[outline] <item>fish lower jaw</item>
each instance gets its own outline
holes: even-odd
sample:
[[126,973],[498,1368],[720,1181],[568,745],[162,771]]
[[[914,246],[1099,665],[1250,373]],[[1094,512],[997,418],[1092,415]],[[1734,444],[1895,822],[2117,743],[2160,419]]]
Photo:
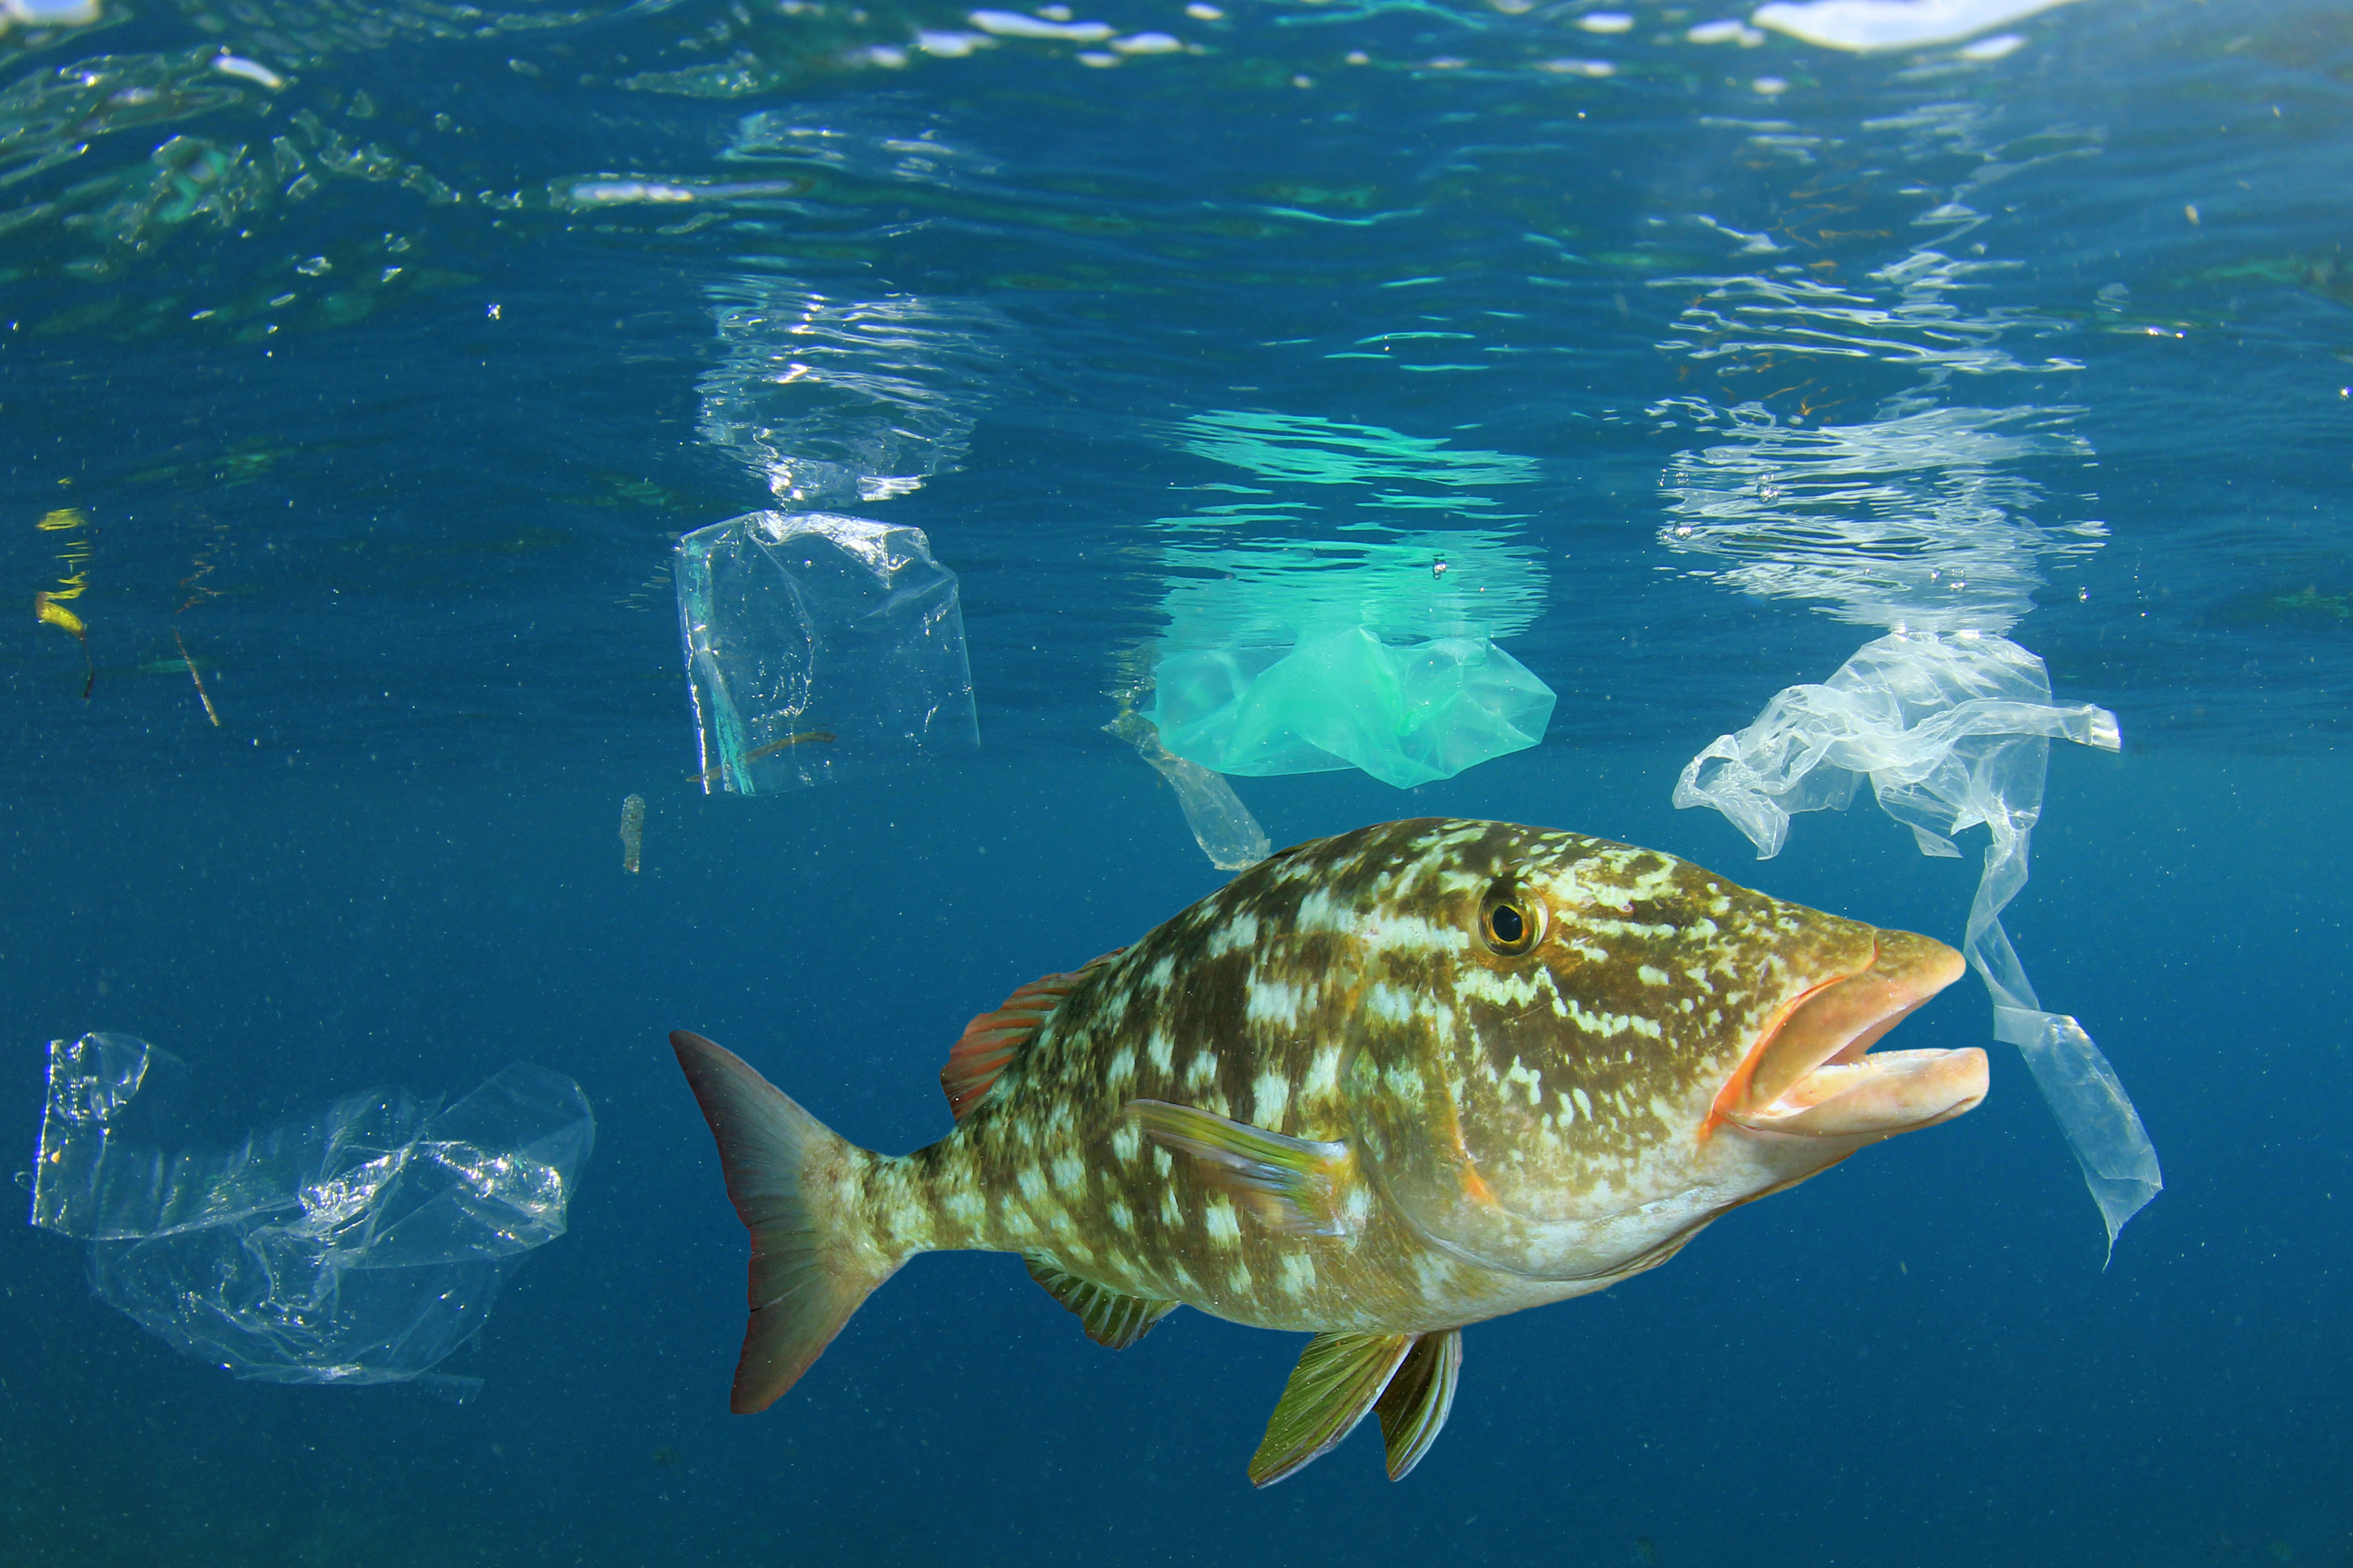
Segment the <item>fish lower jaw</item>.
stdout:
[[1766,1106],[1728,1110],[1726,1119],[1753,1131],[1807,1137],[1872,1140],[1927,1127],[1965,1113],[1982,1101],[1988,1089],[1988,1063],[1982,1048],[1969,1047],[1841,1055],[1811,1070]]

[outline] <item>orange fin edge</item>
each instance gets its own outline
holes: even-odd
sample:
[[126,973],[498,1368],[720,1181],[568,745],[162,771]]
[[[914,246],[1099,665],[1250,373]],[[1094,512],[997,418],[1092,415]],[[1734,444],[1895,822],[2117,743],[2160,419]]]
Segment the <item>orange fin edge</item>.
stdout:
[[1124,948],[1104,953],[1072,972],[1048,974],[1018,988],[997,1009],[973,1016],[951,1051],[939,1077],[955,1119],[960,1122],[983,1101],[1004,1071],[1036,1035],[1045,1021],[1083,978],[1124,952]]

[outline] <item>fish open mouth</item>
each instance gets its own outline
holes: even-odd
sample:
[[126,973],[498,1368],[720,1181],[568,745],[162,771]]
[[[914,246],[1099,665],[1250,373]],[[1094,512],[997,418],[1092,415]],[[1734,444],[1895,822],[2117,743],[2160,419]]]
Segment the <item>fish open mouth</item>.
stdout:
[[1710,1121],[1727,1121],[1757,1131],[1843,1139],[1883,1137],[1944,1121],[1974,1108],[1987,1093],[1988,1064],[1982,1049],[1889,1051],[1872,1055],[1870,1049],[1902,1020],[1965,972],[1961,954],[1940,942],[1908,932],[1881,931],[1872,963],[1854,974],[1827,983],[1800,997],[1758,1040],[1717,1098]]

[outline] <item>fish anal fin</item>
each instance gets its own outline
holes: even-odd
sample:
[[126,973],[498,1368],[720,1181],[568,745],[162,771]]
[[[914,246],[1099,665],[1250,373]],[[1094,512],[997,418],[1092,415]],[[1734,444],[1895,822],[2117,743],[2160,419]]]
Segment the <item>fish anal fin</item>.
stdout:
[[1456,1388],[1461,1359],[1461,1342],[1459,1329],[1424,1334],[1418,1339],[1375,1405],[1384,1438],[1388,1477],[1393,1481],[1403,1479],[1424,1457],[1446,1424]]
[[1113,1350],[1127,1349],[1179,1304],[1176,1301],[1127,1295],[1066,1271],[1055,1260],[1039,1254],[1022,1255],[1031,1277],[1062,1306],[1080,1319],[1084,1332],[1094,1342]]
[[1019,987],[995,1010],[974,1016],[953,1048],[939,1077],[955,1117],[959,1122],[984,1100],[1003,1072],[1034,1037],[1047,1017],[1087,974],[1125,950],[1120,948],[1101,956],[1074,972],[1049,974]]
[[1335,1237],[1351,1233],[1357,1216],[1350,1201],[1359,1189],[1356,1154],[1346,1142],[1299,1139],[1252,1126],[1197,1108],[1150,1100],[1131,1100],[1125,1111],[1157,1145],[1191,1156],[1202,1179],[1247,1201],[1271,1229],[1286,1234]]
[[1327,1332],[1314,1337],[1290,1375],[1261,1444],[1247,1466],[1251,1485],[1262,1488],[1285,1479],[1339,1444],[1377,1402],[1417,1342],[1416,1335]]

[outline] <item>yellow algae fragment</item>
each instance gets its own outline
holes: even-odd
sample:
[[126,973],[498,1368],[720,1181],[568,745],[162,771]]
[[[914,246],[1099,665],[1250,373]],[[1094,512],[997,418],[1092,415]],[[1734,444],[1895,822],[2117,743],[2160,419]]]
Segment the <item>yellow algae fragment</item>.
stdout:
[[78,584],[69,594],[61,595],[43,592],[35,595],[35,609],[37,621],[59,626],[75,637],[84,651],[87,671],[82,698],[88,701],[94,685],[95,672],[94,662],[89,649],[85,626],[79,617],[55,602],[59,597],[70,597],[81,590]]
[[56,604],[57,598],[73,596],[43,592],[35,595],[37,621],[58,626],[86,641],[86,626],[78,616]]

